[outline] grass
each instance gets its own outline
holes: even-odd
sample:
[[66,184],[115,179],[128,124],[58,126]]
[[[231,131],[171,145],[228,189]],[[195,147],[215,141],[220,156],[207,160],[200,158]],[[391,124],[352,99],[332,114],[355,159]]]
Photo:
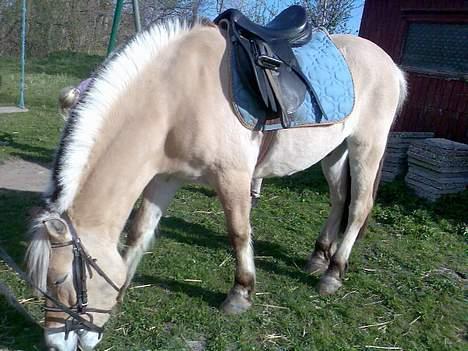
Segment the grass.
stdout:
[[[335,296],[323,298],[314,291],[318,280],[301,271],[329,209],[327,189],[319,168],[315,167],[292,177],[266,181],[261,205],[254,210],[252,220],[255,233],[255,249],[258,280],[254,307],[242,316],[225,316],[217,310],[232,283],[234,264],[226,236],[222,212],[215,196],[209,189],[197,186],[187,186],[179,192],[160,228],[161,236],[152,252],[145,256],[124,303],[107,326],[107,333],[98,350],[379,350],[372,347],[396,347],[405,350],[466,350],[466,309],[462,276],[466,273],[466,257],[468,192],[429,204],[413,196],[400,180],[383,186],[365,239],[355,245],[344,287]],[[0,116],[0,159],[17,157],[43,163],[50,163],[63,122],[57,114],[56,98],[60,88],[85,78],[98,61],[95,57],[62,54],[50,60],[32,61],[27,77],[27,105],[31,112]],[[0,190],[0,244],[20,263],[24,253],[29,209],[39,203],[39,194]],[[41,330],[27,321],[0,297],[0,350],[41,350]],[[0,73],[7,88],[0,91],[0,103],[14,101],[16,74],[14,61],[1,59]],[[31,292],[4,265],[0,265],[0,278],[22,299],[31,298]],[[24,301],[25,306],[40,320],[39,300]]]
[[[0,161],[8,157],[18,157],[29,160],[34,160],[44,163],[51,162],[63,122],[59,116],[57,103],[59,92],[63,87],[75,84],[89,75],[91,71],[103,58],[95,56],[89,56],[82,54],[56,53],[48,58],[35,60],[28,60],[25,82],[26,87],[25,92],[26,106],[30,112],[11,114],[0,114]],[[17,100],[19,76],[17,59],[2,59],[0,70],[0,105],[15,105]]]

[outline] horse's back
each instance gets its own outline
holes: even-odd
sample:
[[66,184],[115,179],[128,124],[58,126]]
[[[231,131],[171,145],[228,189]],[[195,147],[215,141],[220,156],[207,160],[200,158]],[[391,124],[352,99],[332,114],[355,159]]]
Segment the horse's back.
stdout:
[[[168,141],[171,145],[168,149],[179,155],[186,161],[194,160],[205,165],[222,164],[228,167],[235,168],[248,164],[249,169],[255,165],[261,133],[249,131],[239,123],[230,102],[231,98],[227,47],[225,38],[218,28],[206,26],[192,31],[181,41],[174,57],[178,71],[173,81],[181,80],[176,86],[184,85],[184,94],[173,98],[180,99],[178,117],[170,122],[173,126]],[[309,167],[318,162],[351,136],[373,133],[378,138],[387,134],[394,117],[399,97],[399,70],[390,57],[376,45],[365,39],[349,35],[333,35],[333,40],[342,53],[350,68],[355,89],[355,105],[352,113],[341,123],[328,126],[285,130],[276,134],[267,154],[256,169],[255,176],[259,177],[287,175]],[[192,53],[183,56],[179,53]]]
[[256,169],[255,177],[281,176],[291,174],[309,167],[318,162],[339,146],[346,140],[355,140],[359,142],[385,142],[396,112],[406,93],[406,88],[403,74],[385,51],[370,41],[356,36],[348,35],[333,35],[332,39],[343,55],[351,71],[355,92],[355,101],[353,111],[343,122],[332,125],[284,130],[278,133],[272,142],[269,151]]
[[[394,114],[400,98],[400,90],[406,88],[404,82],[404,76],[392,59],[384,50],[374,43],[364,38],[351,35],[340,34],[332,36],[333,41],[343,54],[352,74],[355,90],[356,100],[356,104],[355,108],[361,109],[364,105],[368,111],[373,104],[378,109],[382,110],[387,108],[394,111],[388,114],[390,119],[393,120]],[[370,118],[375,118],[378,116],[374,116]]]

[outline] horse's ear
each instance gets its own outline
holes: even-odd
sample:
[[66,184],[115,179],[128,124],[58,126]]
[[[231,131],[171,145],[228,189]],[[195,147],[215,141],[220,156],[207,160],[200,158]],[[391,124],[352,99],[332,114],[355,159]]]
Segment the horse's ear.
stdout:
[[51,219],[44,221],[44,224],[50,237],[52,242],[63,242],[71,240],[71,236],[66,223],[64,220],[57,218],[53,218],[55,219]]

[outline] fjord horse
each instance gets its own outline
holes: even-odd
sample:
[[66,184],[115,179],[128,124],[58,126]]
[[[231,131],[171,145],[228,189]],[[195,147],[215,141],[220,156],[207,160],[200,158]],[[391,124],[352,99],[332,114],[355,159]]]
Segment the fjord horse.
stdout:
[[[320,161],[330,188],[331,210],[308,261],[307,271],[323,274],[319,284],[321,294],[332,294],[341,286],[352,247],[373,206],[375,185],[391,125],[407,94],[404,75],[385,52],[368,40],[348,35],[334,35],[333,39],[350,67],[355,87],[355,104],[353,112],[343,122],[327,126],[274,131],[268,151],[257,165],[260,146],[265,133],[249,131],[240,124],[229,101],[228,63],[225,38],[218,28],[209,24],[187,25],[177,20],[153,26],[137,36],[103,65],[92,78],[89,88],[72,110],[63,133],[43,212],[34,222],[27,257],[30,276],[40,288],[46,289],[62,303],[59,308],[51,301],[47,301],[45,342],[49,348],[68,351],[77,349],[92,350],[99,342],[110,311],[131,280],[143,252],[149,248],[155,229],[177,190],[187,181],[207,184],[215,189],[224,209],[229,237],[236,259],[234,284],[221,308],[228,313],[240,313],[251,307],[255,281],[255,269],[249,216],[251,208],[250,190],[252,179],[257,185],[261,178],[288,175],[303,170]],[[118,249],[119,238],[132,208],[142,193],[142,202],[127,238],[127,249],[122,255]]]

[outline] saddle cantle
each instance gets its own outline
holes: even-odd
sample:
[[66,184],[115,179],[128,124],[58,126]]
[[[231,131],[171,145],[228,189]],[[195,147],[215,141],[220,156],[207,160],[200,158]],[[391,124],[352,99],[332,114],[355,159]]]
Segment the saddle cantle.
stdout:
[[230,9],[219,15],[213,22],[227,31],[229,42],[229,49],[232,53],[235,67],[244,86],[260,98],[267,113],[263,124],[269,119],[279,118],[284,129],[291,126],[290,117],[305,100],[306,91],[312,91],[308,81],[301,69],[291,48],[302,46],[310,41],[312,31],[308,23],[305,8],[295,5],[283,11],[264,27],[251,21],[238,10]]
[[310,40],[311,33],[311,29],[307,19],[306,11],[303,7],[295,5],[289,7],[283,11],[267,24],[263,26],[255,23],[250,20],[238,10],[234,9],[227,10],[221,14],[215,19],[215,23],[219,23],[222,19],[227,19],[249,33],[253,34],[264,41],[271,42],[275,40],[285,40],[293,47],[299,47],[306,43]]

